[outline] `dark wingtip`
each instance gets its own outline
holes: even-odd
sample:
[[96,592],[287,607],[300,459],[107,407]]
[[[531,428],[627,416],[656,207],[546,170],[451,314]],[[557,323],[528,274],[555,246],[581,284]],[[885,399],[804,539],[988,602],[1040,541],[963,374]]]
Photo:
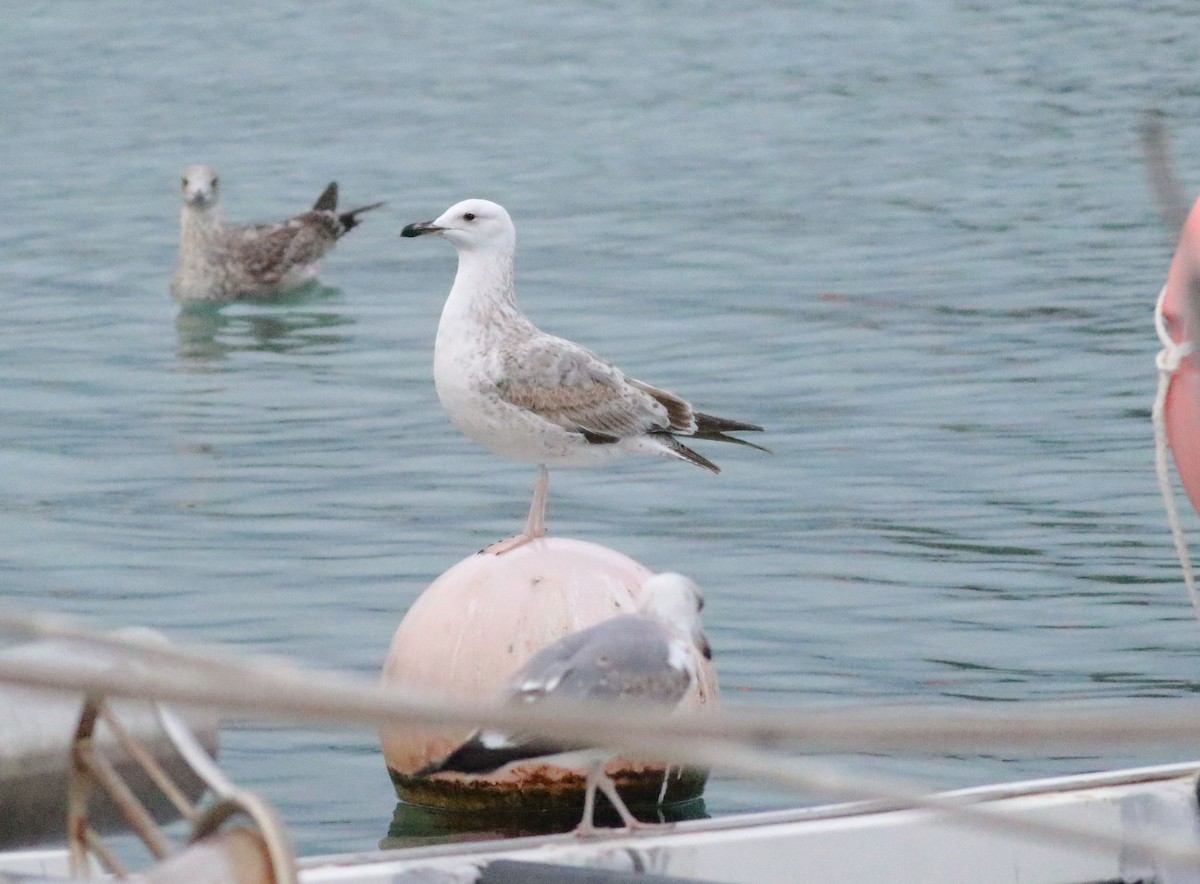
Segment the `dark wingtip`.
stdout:
[[335,211],[337,206],[338,196],[338,186],[336,181],[330,183],[321,194],[313,205],[313,211]]
[[339,220],[343,227],[343,234],[357,226],[362,221],[357,217],[362,213],[376,209],[386,204],[381,201],[375,203],[359,207],[344,213],[339,214]]
[[764,428],[758,425],[717,417],[703,413],[695,412],[694,416],[696,423],[696,431],[689,438],[726,442],[750,447],[768,453],[772,453],[770,449],[752,442],[726,434],[732,432],[763,432]]
[[717,431],[709,431],[705,432],[698,432],[689,438],[701,439],[708,441],[718,441],[730,443],[748,447],[770,454],[774,453],[772,449],[747,440],[725,434],[725,433]]
[[695,411],[694,416],[698,433],[711,431],[722,432],[760,432],[765,430],[762,426],[718,417]]
[[469,774],[484,774],[492,772],[515,760],[546,754],[537,748],[530,750],[516,746],[493,749],[486,748],[476,737],[472,737],[462,744],[440,761],[427,765],[415,773],[420,776],[427,776],[441,772],[453,772]]
[[681,442],[674,436],[667,433],[652,434],[662,440],[670,450],[682,458],[715,474],[719,474],[721,470],[717,465]]

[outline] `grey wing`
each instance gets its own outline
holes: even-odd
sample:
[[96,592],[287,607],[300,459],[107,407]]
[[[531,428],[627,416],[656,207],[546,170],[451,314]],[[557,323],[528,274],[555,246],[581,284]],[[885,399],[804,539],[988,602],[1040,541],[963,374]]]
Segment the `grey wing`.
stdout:
[[[671,666],[669,639],[658,626],[637,615],[622,615],[568,636],[534,655],[509,681],[506,703],[515,706],[561,702],[581,703],[588,702],[652,704],[672,708],[686,695],[691,679],[689,672]],[[564,741],[547,739],[528,732],[505,733],[483,730],[475,732],[459,752],[469,754],[478,751],[489,756],[488,769],[518,758],[534,757],[588,747],[587,741]]]
[[643,617],[623,615],[574,634],[536,654],[510,681],[510,703],[545,702],[549,699],[573,702],[637,703],[674,707],[686,694],[692,679],[687,669],[671,664],[671,637],[659,626]]
[[243,227],[230,232],[234,237],[233,244],[238,261],[246,273],[255,281],[262,284],[277,284],[293,269],[315,263],[336,243],[338,226],[336,220],[329,213],[313,211],[303,214],[280,224]]
[[500,376],[497,382],[498,394],[505,400],[567,430],[588,433],[613,440],[657,432],[694,432],[695,424],[690,406],[673,395],[627,377],[618,369],[584,348],[564,339],[540,333],[500,352]]

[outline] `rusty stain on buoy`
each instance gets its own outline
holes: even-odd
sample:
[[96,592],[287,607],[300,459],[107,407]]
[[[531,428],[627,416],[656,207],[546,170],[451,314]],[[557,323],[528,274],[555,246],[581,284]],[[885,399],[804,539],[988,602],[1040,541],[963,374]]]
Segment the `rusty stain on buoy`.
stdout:
[[[621,553],[590,542],[546,536],[500,555],[476,554],[460,562],[438,577],[411,607],[396,630],[383,669],[382,682],[469,700],[495,700],[509,677],[537,651],[567,635],[633,609],[633,593],[653,572]],[[404,801],[430,806],[466,810],[555,810],[582,805],[584,776],[542,761],[529,761],[486,775],[441,775],[436,778],[414,777],[413,772],[451,751],[468,736],[470,728],[385,730],[381,735],[383,754],[397,794]],[[630,805],[668,804],[695,799],[703,792],[708,770],[616,758],[605,767]],[[711,663],[702,660],[701,676],[680,708],[690,711],[716,707],[718,686]]]

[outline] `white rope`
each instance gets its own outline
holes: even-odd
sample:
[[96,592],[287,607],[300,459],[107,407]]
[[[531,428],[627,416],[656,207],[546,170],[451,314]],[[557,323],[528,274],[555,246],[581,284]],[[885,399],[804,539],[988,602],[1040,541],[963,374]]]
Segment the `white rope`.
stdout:
[[203,646],[153,645],[72,625],[58,626],[64,619],[15,615],[0,608],[0,629],[80,642],[128,652],[83,660],[0,655],[0,683],[206,707],[231,714],[343,726],[353,723],[392,727],[484,726],[506,730],[531,730],[556,738],[625,745],[643,738],[670,741],[687,739],[726,740],[769,749],[800,747],[809,752],[974,751],[1004,747],[1090,751],[1107,746],[1180,746],[1194,751],[1200,727],[1200,703],[1176,700],[1139,703],[1136,716],[1113,704],[1024,703],[1021,709],[898,707],[799,709],[727,708],[666,716],[662,711],[610,708],[594,702],[577,707],[517,708],[457,700],[331,673],[238,658],[224,652],[201,667],[196,662],[208,652]]
[[[30,633],[125,651],[129,656],[106,661],[0,659],[0,682],[204,706],[256,716],[345,725],[351,722],[406,726],[446,723],[532,729],[544,735],[597,741],[611,748],[678,763],[680,759],[791,788],[852,800],[872,800],[944,814],[956,822],[1085,847],[1142,850],[1177,864],[1200,865],[1200,853],[1195,844],[1170,837],[1016,817],[1001,809],[978,804],[988,796],[978,792],[931,794],[921,785],[874,775],[858,775],[809,759],[788,759],[776,753],[796,740],[808,751],[913,748],[927,751],[937,744],[978,751],[981,745],[1032,746],[1162,745],[1170,742],[1193,747],[1200,728],[1200,711],[1174,702],[1140,709],[1134,718],[1124,710],[1068,712],[1059,702],[1037,712],[920,710],[730,710],[674,716],[589,705],[573,709],[513,709],[428,698],[400,689],[260,660],[243,660],[202,647],[181,647],[98,632],[65,617],[15,615],[0,608],[0,630]],[[1181,765],[1181,777],[1195,769]]]
[[[1023,818],[982,803],[989,795],[979,792],[931,794],[921,785],[877,775],[859,775],[813,760],[782,757],[778,752],[789,739],[809,733],[808,750],[836,747],[848,752],[847,737],[858,733],[858,745],[890,744],[926,750],[958,725],[967,738],[951,745],[978,747],[980,733],[1001,744],[1091,745],[1116,740],[1124,749],[1150,735],[1160,745],[1164,738],[1192,746],[1200,726],[1200,713],[1174,704],[1157,716],[1141,710],[1134,721],[1122,710],[1099,716],[1072,717],[1057,704],[1043,717],[1006,713],[1004,718],[972,714],[959,721],[922,709],[922,719],[909,719],[910,733],[885,716],[856,717],[843,711],[776,716],[764,710],[728,710],[706,715],[667,717],[658,714],[582,706],[577,710],[515,709],[421,700],[376,684],[249,662],[237,678],[230,678],[238,664],[231,656],[221,661],[220,669],[194,666],[198,650],[183,649],[177,662],[185,667],[182,673],[161,665],[171,650],[132,643],[131,652],[156,658],[158,665],[143,668],[130,659],[112,666],[0,658],[0,681],[136,698],[204,705],[253,715],[346,725],[352,721],[404,727],[446,721],[532,729],[547,735],[598,741],[616,750],[641,753],[650,759],[688,761],[789,788],[850,800],[879,800],[893,808],[918,808],[942,814],[959,823],[1085,847],[1112,849],[1138,849],[1174,863],[1200,866],[1200,853],[1195,844],[1170,836]],[[102,635],[100,644],[114,646],[122,640]],[[878,730],[864,734],[863,724],[872,718]],[[7,615],[5,625],[12,627],[19,618]],[[1180,777],[1191,772],[1195,766],[1181,766]],[[81,627],[68,628],[83,641]]]
[[1175,343],[1167,330],[1163,311],[1166,289],[1165,284],[1156,302],[1154,317],[1155,328],[1163,348],[1155,357],[1159,375],[1158,387],[1152,410],[1152,417],[1155,441],[1155,464],[1157,477],[1176,551],[1182,570],[1185,583],[1196,617],[1200,622],[1200,592],[1197,587],[1184,530],[1175,501],[1175,495],[1170,476],[1168,452],[1169,446],[1165,422],[1165,404],[1170,381],[1184,359],[1193,349],[1192,342]]

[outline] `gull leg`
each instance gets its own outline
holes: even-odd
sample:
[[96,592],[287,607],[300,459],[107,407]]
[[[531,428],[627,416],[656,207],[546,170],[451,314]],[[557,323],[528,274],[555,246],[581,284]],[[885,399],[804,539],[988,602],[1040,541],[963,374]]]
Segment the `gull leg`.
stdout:
[[586,780],[584,809],[582,819],[574,832],[580,837],[591,837],[600,833],[594,822],[594,815],[595,795],[598,782],[594,775],[597,769],[603,776],[603,762],[599,762],[589,773]]
[[535,483],[531,505],[523,535],[530,540],[545,536],[545,516],[548,492],[549,474],[545,465],[539,465],[539,475]]
[[530,509],[525,526],[521,534],[493,544],[481,551],[494,555],[500,555],[517,548],[531,541],[545,536],[545,515],[548,492],[549,474],[545,465],[540,465],[538,478],[535,483]]
[[643,824],[633,816],[618,793],[614,782],[603,770],[603,762],[594,769],[596,776],[596,785],[599,789],[609,800],[620,817],[626,829],[630,830],[641,828]]
[[626,830],[638,829],[642,824],[634,817],[618,794],[613,781],[604,771],[605,759],[595,761],[587,775],[585,790],[585,798],[583,818],[574,831],[579,837],[592,837],[602,834],[604,830],[596,826],[594,821],[595,795],[597,788],[607,797],[621,818]]

